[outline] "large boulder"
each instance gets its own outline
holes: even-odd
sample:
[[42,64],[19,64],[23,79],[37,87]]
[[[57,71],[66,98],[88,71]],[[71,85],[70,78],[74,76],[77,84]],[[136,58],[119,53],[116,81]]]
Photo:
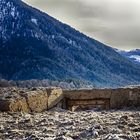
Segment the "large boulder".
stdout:
[[29,89],[23,88],[25,89],[17,88],[1,88],[0,91],[0,111],[7,111],[18,112],[20,111],[29,113],[30,112],[41,112],[48,109],[53,107],[57,105],[63,97],[62,92],[63,91],[59,88],[49,88],[51,89],[43,88],[33,88]]
[[48,100],[48,96],[46,90],[42,89],[39,89],[39,90],[24,92],[26,93],[21,94],[21,96],[25,98],[26,102],[27,105],[29,110],[31,111],[29,112],[40,112],[47,109]]

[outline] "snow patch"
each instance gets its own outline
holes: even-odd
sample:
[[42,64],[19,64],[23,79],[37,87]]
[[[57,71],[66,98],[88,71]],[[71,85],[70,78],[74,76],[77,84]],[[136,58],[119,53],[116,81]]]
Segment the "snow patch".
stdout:
[[56,38],[55,37],[55,35],[52,35],[52,39]]
[[35,24],[37,25],[37,19],[33,18],[30,20]]
[[11,9],[11,14],[14,18],[15,16],[15,10],[16,12],[15,7],[14,7],[12,8]]
[[140,56],[138,55],[132,55],[129,57],[136,60],[134,61],[140,62]]

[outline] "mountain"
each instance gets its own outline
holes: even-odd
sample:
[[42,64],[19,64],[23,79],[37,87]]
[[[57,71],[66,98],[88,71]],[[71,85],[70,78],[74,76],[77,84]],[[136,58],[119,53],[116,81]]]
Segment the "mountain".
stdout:
[[121,54],[121,55],[125,57],[134,63],[139,64],[140,64],[140,49],[137,49],[129,51],[124,51],[116,49],[117,52]]
[[52,17],[47,14],[27,5],[20,0],[0,0],[0,66],[0,77],[4,79],[11,80],[26,80],[35,79],[42,80],[40,79],[57,80],[74,79],[78,80],[85,81],[92,83],[98,87],[116,87],[129,85],[136,84],[140,84],[140,67],[139,67],[118,53],[112,48],[101,43],[83,34],[71,27],[59,21]]

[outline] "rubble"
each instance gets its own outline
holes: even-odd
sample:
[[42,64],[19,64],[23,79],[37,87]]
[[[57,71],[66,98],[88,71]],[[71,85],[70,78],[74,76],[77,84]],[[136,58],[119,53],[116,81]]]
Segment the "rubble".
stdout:
[[[92,139],[99,140],[139,140],[140,138],[140,112],[137,110],[121,110],[113,111],[115,110],[105,111],[85,111],[73,112],[56,108],[54,108],[49,111],[45,111],[41,113],[30,113],[32,114],[20,113],[0,112],[0,138],[3,140],[7,139],[10,140],[22,139],[27,140],[31,139],[32,140],[94,140]],[[127,123],[119,123],[123,120],[127,121],[125,122]]]

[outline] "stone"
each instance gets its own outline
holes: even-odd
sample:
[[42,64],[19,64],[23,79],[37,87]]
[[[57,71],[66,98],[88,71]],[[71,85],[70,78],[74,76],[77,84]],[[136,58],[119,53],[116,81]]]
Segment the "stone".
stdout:
[[[56,106],[56,105],[60,103],[60,101],[62,101],[64,97],[63,94],[62,89],[60,88],[54,88],[50,89],[47,89],[48,97],[48,109],[50,109]],[[62,107],[61,105],[60,107]]]
[[0,111],[4,111],[19,112],[28,112],[26,113],[33,112],[41,112],[48,109],[53,107],[57,105],[63,98],[62,91],[60,88],[53,88],[49,89],[45,88],[35,88],[31,89],[17,88],[13,87],[15,88],[1,88],[0,91]]
[[24,96],[26,100],[26,102],[31,113],[32,112],[41,112],[45,110],[47,110],[47,106],[48,98],[47,92],[44,90],[36,90],[38,91],[34,91],[26,92],[24,95]]

